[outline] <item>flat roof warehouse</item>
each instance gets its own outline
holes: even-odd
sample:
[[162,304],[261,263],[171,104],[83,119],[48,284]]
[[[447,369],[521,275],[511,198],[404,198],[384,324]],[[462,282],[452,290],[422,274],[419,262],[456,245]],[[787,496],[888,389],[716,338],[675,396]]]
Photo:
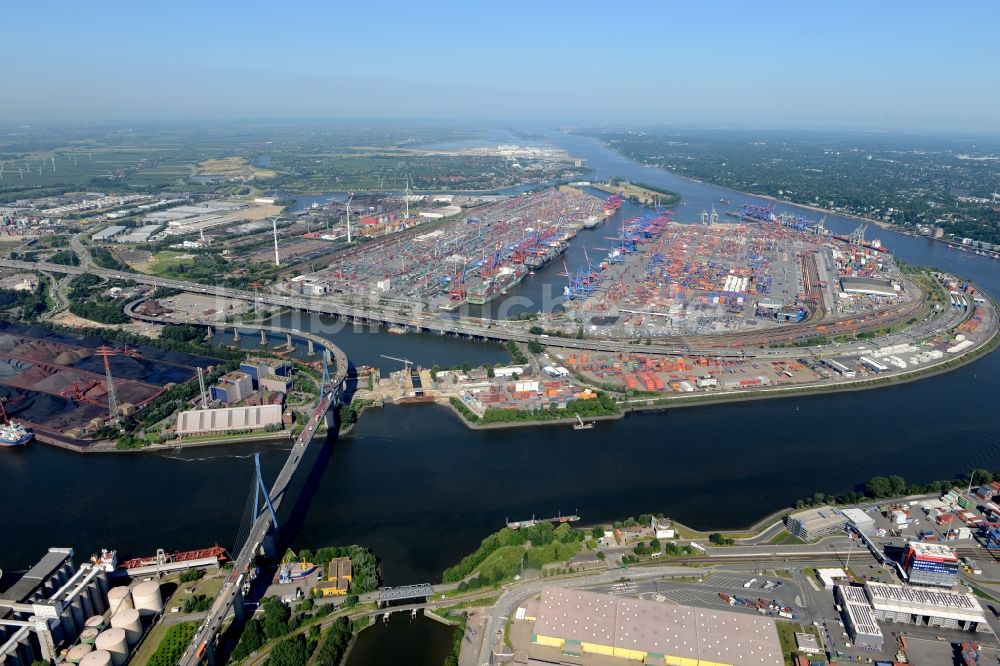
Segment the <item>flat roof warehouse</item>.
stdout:
[[691,663],[780,665],[784,664],[774,620],[735,613],[618,597],[585,591],[556,588],[543,589],[532,638],[537,649],[555,648],[567,653],[582,653],[649,662],[667,659],[666,663],[682,663],[676,660],[696,660]]

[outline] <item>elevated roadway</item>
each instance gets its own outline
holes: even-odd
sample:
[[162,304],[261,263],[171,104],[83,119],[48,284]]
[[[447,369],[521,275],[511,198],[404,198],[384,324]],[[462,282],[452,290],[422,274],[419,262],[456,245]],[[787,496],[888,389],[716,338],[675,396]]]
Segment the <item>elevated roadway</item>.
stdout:
[[[67,266],[45,262],[28,262],[0,258],[0,267],[71,274],[89,273],[110,279],[128,279],[137,283],[229,299],[260,303],[342,318],[347,321],[413,328],[417,330],[478,338],[487,340],[524,342],[537,341],[538,337],[506,322],[479,323],[430,312],[405,313],[388,308],[371,308],[357,307],[329,298],[320,298],[301,295],[261,294],[247,290],[201,284],[169,278],[86,266]],[[766,338],[762,333],[739,333],[710,336],[681,338],[648,345],[613,340],[554,338],[544,341],[563,348],[616,353],[642,351],[646,353],[704,355],[727,357],[760,356],[773,359],[798,358],[816,351],[807,347],[754,349],[754,345],[764,346],[773,342],[848,332],[845,323],[825,322],[816,324],[803,324],[776,329],[773,338]],[[923,310],[923,300],[918,298],[910,302],[870,313],[855,319],[850,326],[865,324],[882,327],[916,316]],[[843,345],[837,353],[849,353],[852,345]],[[894,344],[891,338],[886,338],[885,344]]]

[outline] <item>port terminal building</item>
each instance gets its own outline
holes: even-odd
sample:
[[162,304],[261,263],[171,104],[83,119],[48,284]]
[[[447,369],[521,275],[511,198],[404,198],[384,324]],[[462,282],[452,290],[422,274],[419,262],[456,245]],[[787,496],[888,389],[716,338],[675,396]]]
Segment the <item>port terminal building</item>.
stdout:
[[848,519],[842,512],[829,506],[822,506],[789,515],[786,521],[787,528],[793,535],[805,541],[811,541],[842,532],[846,527]]
[[594,664],[639,663],[647,664],[719,666],[743,664],[779,666],[784,663],[774,619],[719,610],[713,610],[627,598],[586,591],[551,587],[543,589],[540,600],[530,615],[534,619],[528,663]]
[[272,404],[257,406],[190,410],[181,412],[177,418],[176,432],[178,436],[214,434],[240,430],[264,430],[270,425],[282,425],[282,405]]
[[872,582],[866,582],[863,587],[842,585],[835,588],[835,597],[842,606],[845,623],[855,644],[881,648],[882,633],[878,626],[878,621],[961,630],[973,632],[991,631],[982,606],[973,594],[949,590],[935,590]]

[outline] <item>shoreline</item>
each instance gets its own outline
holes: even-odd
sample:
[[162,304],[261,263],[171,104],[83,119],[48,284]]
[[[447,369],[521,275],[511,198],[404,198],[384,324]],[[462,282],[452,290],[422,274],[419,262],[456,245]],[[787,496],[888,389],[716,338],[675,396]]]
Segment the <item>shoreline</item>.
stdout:
[[[621,419],[634,412],[652,412],[683,408],[798,397],[812,397],[816,395],[855,392],[903,385],[951,372],[971,364],[995,351],[1000,345],[1000,326],[996,326],[987,340],[957,356],[949,358],[937,363],[886,376],[860,379],[834,384],[817,385],[785,386],[715,394],[702,394],[692,397],[635,398],[636,403],[643,402],[647,404],[624,404],[621,414],[588,417],[587,421],[611,421]],[[448,401],[436,403],[446,407],[470,430],[498,430],[513,428],[576,424],[576,418],[564,418],[540,421],[518,421],[483,424],[471,422]]]
[[877,220],[853,213],[837,211],[819,206],[782,199],[769,195],[752,193],[734,189],[725,185],[678,173],[664,167],[639,161],[610,146],[600,139],[588,135],[580,134],[576,136],[582,136],[596,140],[602,146],[618,155],[643,167],[657,169],[676,177],[695,184],[722,189],[741,196],[755,197],[782,204],[798,207],[826,215],[834,215],[875,225],[886,230],[918,238],[925,238],[948,245],[955,245],[943,239],[937,239],[908,233],[903,226],[881,220]]

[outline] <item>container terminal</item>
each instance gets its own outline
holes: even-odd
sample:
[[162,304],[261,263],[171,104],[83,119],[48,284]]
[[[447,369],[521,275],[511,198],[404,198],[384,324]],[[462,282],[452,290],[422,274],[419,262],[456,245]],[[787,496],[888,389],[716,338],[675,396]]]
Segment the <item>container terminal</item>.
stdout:
[[[582,228],[595,226],[617,206],[569,187],[560,187],[515,197],[479,207],[462,216],[375,240],[336,256],[329,267],[298,280],[310,284],[321,283],[320,293],[377,294],[386,298],[421,302],[433,309],[454,310],[466,303],[483,304],[501,295],[518,284],[525,276],[557,258],[565,251],[567,244]],[[285,287],[295,291],[294,280]]]

